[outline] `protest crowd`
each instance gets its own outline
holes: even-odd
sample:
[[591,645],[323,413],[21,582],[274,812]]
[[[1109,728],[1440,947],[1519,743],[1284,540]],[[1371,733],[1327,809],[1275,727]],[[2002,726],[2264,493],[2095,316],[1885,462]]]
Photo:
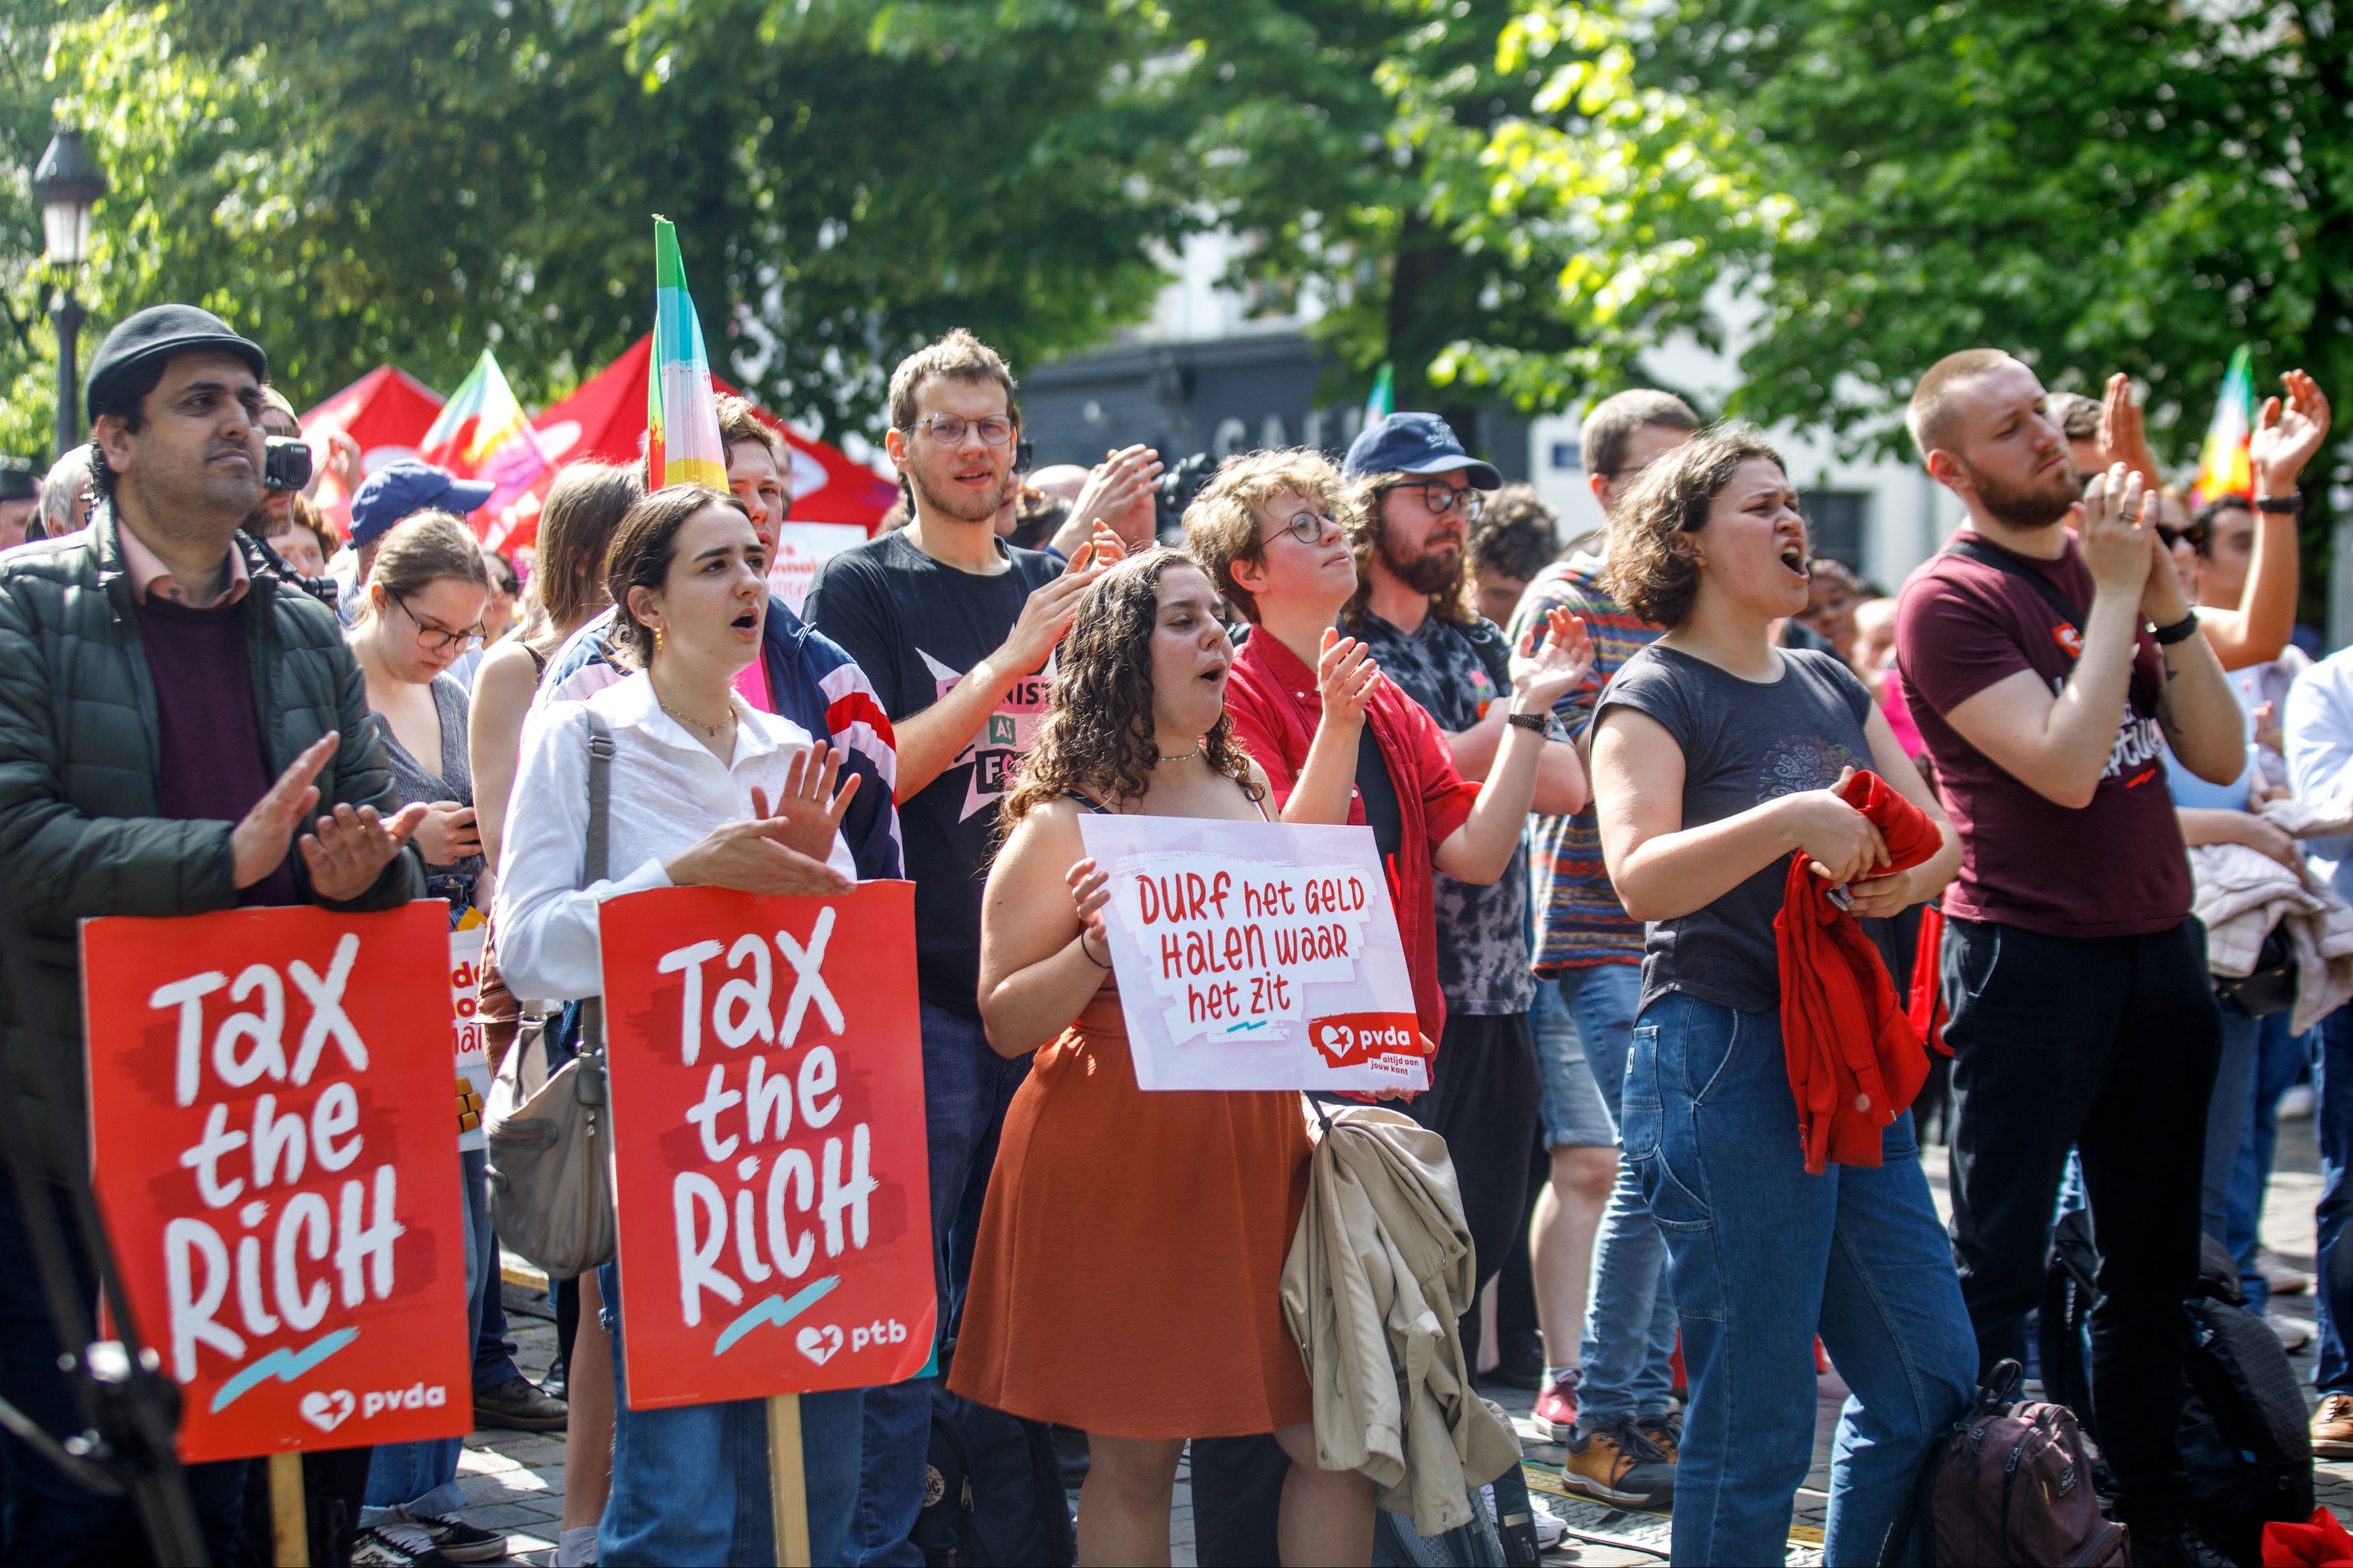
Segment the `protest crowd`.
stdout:
[[[2026,1368],[2068,1479],[2037,1505],[2041,1544],[1887,1561],[2123,1562],[2149,1564],[2255,1562],[2245,1500],[2221,1497],[2190,1436],[2218,1396],[2195,1369],[2220,1298],[2256,1323],[2273,1289],[2317,1291],[2311,1455],[2352,1458],[2353,650],[2315,661],[2292,644],[2299,494],[2332,421],[2324,389],[2295,371],[2254,421],[2248,491],[2186,499],[2154,460],[2123,375],[2097,401],[2047,390],[2020,357],[1961,344],[1919,377],[1906,416],[1917,458],[1968,521],[1891,595],[1812,552],[1793,476],[1765,434],[1637,387],[1591,405],[1580,458],[1606,524],[1579,540],[1426,412],[1369,418],[1342,459],[1304,447],[1229,457],[1165,527],[1155,451],[1025,475],[1017,380],[996,351],[960,329],[911,354],[889,379],[887,453],[902,489],[890,526],[824,562],[797,614],[771,592],[792,456],[741,397],[704,398],[718,447],[681,483],[678,456],[558,470],[527,557],[491,551],[469,521],[493,487],[412,458],[350,477],[349,531],[264,468],[265,437],[301,435],[261,345],[194,306],[158,304],[116,324],[89,370],[90,438],[45,474],[0,472],[0,847],[31,952],[3,981],[12,1077],[39,1133],[40,1184],[0,1187],[0,1253],[27,1257],[26,1192],[70,1226],[102,1074],[79,921],[297,906],[352,916],[441,900],[453,927],[488,928],[479,1002],[491,1073],[546,1086],[631,1024],[609,960],[615,901],[668,889],[841,900],[869,883],[912,882],[912,981],[927,1206],[874,1203],[874,1228],[913,1237],[931,1297],[899,1381],[804,1392],[797,1408],[803,1521],[772,1513],[771,1391],[634,1403],[630,1231],[573,1258],[500,1128],[454,1163],[472,1423],[567,1435],[560,1563],[913,1563],[958,1560],[940,1535],[942,1433],[1041,1477],[1036,1562],[1167,1563],[1173,1485],[1187,1459],[1202,1563],[1403,1563],[1394,1542],[1527,1521],[1518,1441],[1476,1384],[1531,1387],[1568,1498],[1672,1517],[1675,1563],[1780,1563],[1814,1446],[1819,1372],[1842,1377],[1821,1560],[1859,1564],[1961,1526],[1955,1425],[2007,1413]],[[1363,847],[1393,931],[1402,1088],[1168,1087],[1135,1031],[1158,1005],[1128,955],[1109,847],[1274,831]],[[506,1541],[463,1520],[457,1436],[313,1449],[300,1467],[339,1561],[375,1565],[498,1560]],[[851,1151],[749,1157],[683,1291],[703,1302],[868,1240],[865,1123]],[[141,1521],[14,1433],[0,1438],[0,1562],[136,1561]],[[2309,1062],[2325,1170],[2316,1280],[2284,1275],[2256,1237],[2282,1093]],[[37,1270],[0,1272],[0,1397],[60,1438],[82,1426]],[[212,1561],[275,1562],[264,1459],[206,1458],[184,1476]],[[543,1385],[519,1372],[501,1295],[502,1242],[555,1274],[563,1357]],[[694,1116],[714,1163],[797,1101],[726,1057]],[[799,1020],[811,949],[746,939]],[[1950,1147],[1950,1224],[1934,1206],[1916,1121]],[[280,1226],[277,1288],[326,1251],[324,1205],[313,1243]],[[801,1065],[797,1114],[821,1128],[835,1057]],[[205,1333],[267,1317],[258,1284]],[[1060,1474],[1082,1461],[1073,1531]],[[975,1459],[965,1488],[1014,1485]]]

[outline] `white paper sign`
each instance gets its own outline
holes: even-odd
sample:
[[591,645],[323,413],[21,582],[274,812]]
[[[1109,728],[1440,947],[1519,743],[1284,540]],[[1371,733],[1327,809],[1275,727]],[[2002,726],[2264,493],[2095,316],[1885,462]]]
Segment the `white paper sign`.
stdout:
[[1370,829],[1088,814],[1079,819],[1087,850],[1110,875],[1105,924],[1139,1085],[1143,1089],[1424,1089],[1429,1081],[1410,981],[1394,912]]
[[774,557],[770,563],[769,579],[773,599],[798,615],[817,571],[827,558],[867,541],[865,530],[851,524],[786,522],[777,526]]

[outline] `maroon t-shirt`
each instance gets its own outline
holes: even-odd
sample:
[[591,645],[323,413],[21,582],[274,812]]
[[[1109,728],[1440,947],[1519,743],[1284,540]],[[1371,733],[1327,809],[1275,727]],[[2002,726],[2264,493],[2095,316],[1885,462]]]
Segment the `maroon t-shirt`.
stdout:
[[[2061,805],[2025,785],[1961,738],[1943,717],[1968,699],[2021,670],[2031,670],[2057,692],[2072,672],[2079,634],[2031,584],[2001,569],[1958,555],[1940,552],[1914,572],[1900,595],[1896,645],[1904,693],[1934,763],[1945,807],[1965,847],[1963,866],[1943,901],[1947,914],[2065,937],[2134,935],[2171,929],[2190,911],[2193,887],[2165,774],[2162,734],[2154,718],[2165,679],[2161,654],[2146,625],[2140,629],[2126,707],[2109,761],[2091,805],[2080,809]],[[2008,552],[2088,614],[2094,585],[2072,536],[2061,559],[2046,563]]]

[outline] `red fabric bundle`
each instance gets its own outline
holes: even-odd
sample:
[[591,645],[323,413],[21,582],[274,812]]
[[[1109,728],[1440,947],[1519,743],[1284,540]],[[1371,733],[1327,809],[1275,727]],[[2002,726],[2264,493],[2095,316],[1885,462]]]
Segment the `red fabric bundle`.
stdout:
[[1944,1042],[1943,1030],[1950,1016],[1941,996],[1941,942],[1945,921],[1940,908],[1933,903],[1923,907],[1914,961],[1907,1014],[1915,1031],[1927,1045],[1943,1056],[1951,1057],[1951,1048]]
[[[1894,988],[1883,961],[1854,917],[1831,900],[1831,886],[1809,871],[1810,858],[1801,852],[1792,860],[1776,927],[1786,1059],[1799,1116],[1806,1171],[1820,1174],[1830,1163],[1871,1167],[1881,1164],[1881,1130],[1909,1106],[1927,1076],[1921,1036]],[[1891,856],[1890,872],[1926,861],[1942,843],[1935,822],[1873,773],[1859,772],[1849,780],[1841,797],[1877,825]]]
[[2321,1507],[2303,1524],[2274,1521],[2264,1524],[2261,1557],[2267,1568],[2353,1568],[2353,1538],[2327,1507]]

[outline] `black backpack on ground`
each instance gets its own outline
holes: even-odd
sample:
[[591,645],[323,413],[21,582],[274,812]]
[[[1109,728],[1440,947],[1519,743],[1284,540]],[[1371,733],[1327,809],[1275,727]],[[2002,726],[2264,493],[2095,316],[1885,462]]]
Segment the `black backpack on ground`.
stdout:
[[[2306,1409],[2295,1371],[2270,1324],[2246,1310],[2235,1260],[2211,1237],[2202,1237],[2199,1293],[2185,1304],[2192,1340],[2184,1362],[2188,1388],[2179,1442],[2190,1476],[2192,1521],[2216,1547],[2240,1563],[2260,1562],[2262,1526],[2270,1521],[2304,1522],[2314,1510],[2313,1459]],[[2054,1230],[2053,1249],[2039,1329],[2039,1345],[2046,1395],[2082,1412],[2084,1427],[2099,1440],[2087,1392],[2085,1325],[2097,1294],[2094,1280],[2097,1258],[2087,1215],[2080,1211],[2063,1216]]]
[[1076,1562],[1074,1529],[1050,1428],[964,1399],[934,1384],[923,1503],[910,1538],[931,1568],[1067,1568]]

